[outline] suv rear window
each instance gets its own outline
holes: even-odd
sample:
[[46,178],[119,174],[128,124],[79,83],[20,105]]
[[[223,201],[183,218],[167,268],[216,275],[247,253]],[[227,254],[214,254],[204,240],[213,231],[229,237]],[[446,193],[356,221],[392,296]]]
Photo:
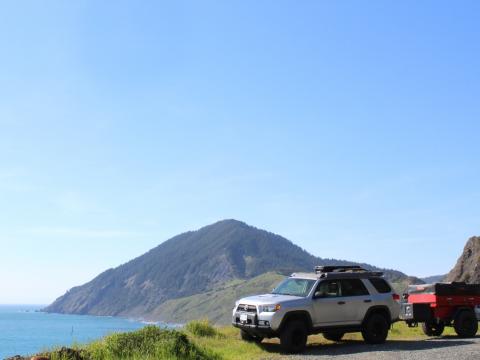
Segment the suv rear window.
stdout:
[[369,280],[371,283],[379,293],[388,293],[392,291],[391,287],[389,285],[384,279],[380,278],[369,278]]

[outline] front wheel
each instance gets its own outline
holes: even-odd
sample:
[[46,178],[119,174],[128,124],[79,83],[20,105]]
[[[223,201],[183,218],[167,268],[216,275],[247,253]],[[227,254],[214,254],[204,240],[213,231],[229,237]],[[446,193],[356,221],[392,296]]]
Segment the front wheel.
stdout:
[[423,323],[422,324],[422,329],[425,335],[430,336],[439,336],[443,333],[445,326],[445,325],[442,321],[438,322],[428,321]]
[[458,313],[454,320],[454,327],[455,331],[459,337],[463,337],[466,338],[475,336],[478,330],[478,322],[475,314],[473,311],[465,310]]
[[379,344],[384,343],[388,335],[389,323],[385,316],[381,314],[377,313],[371,315],[365,322],[362,330],[362,334],[364,341],[370,344]]
[[256,336],[249,333],[243,330],[241,330],[240,335],[242,340],[249,342],[261,343],[263,341],[263,337]]
[[298,353],[302,352],[305,348],[307,340],[308,335],[306,325],[303,321],[289,321],[285,326],[280,335],[280,344],[283,350],[288,353]]

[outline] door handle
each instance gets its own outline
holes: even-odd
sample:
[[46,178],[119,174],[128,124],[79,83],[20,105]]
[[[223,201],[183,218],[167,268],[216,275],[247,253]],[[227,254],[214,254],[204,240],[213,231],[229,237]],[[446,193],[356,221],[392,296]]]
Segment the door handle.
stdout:
[[368,299],[364,300],[364,303],[370,303],[373,301],[371,299]]
[[344,301],[340,301],[336,303],[339,305],[343,305],[346,303]]

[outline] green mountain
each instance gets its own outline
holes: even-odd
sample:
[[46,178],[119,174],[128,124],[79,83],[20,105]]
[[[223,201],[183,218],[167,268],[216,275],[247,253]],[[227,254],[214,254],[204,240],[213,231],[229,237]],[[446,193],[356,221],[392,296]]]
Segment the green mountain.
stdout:
[[434,275],[426,277],[421,278],[421,280],[425,282],[426,284],[430,284],[440,282],[445,281],[447,275],[445,274],[442,275]]
[[[207,318],[212,322],[218,324],[228,324],[231,320],[232,309],[235,301],[243,297],[254,294],[261,294],[271,291],[285,276],[281,274],[273,272],[269,272],[251,279],[243,280],[238,279],[222,284],[214,289],[203,293],[181,298],[169,300],[158,307],[153,313],[148,315],[145,320],[152,320],[161,319],[165,322],[172,323],[185,323],[193,319],[198,319]],[[408,285],[422,283],[416,278],[406,277],[392,283],[397,293],[403,293]]]
[[[279,274],[285,275],[295,271],[312,271],[314,265],[355,264],[344,260],[324,259],[313,256],[283,237],[248,225],[237,220],[224,220],[197,230],[181,234],[170,239],[143,255],[114,269],[109,269],[88,283],[71,289],[44,310],[48,312],[61,313],[120,316],[156,320],[182,321],[210,315],[220,322],[225,320],[225,313],[215,317],[212,304],[216,304],[224,309],[232,307],[234,299],[239,296],[270,290],[279,278]],[[386,276],[394,282],[410,281],[404,273],[393,270],[385,270]],[[187,310],[176,311],[181,304],[189,304],[193,307]],[[379,270],[367,264],[359,264],[369,268]]]
[[155,312],[148,316],[146,320],[154,320],[160,318],[164,321],[170,323],[185,323],[193,319],[197,319],[208,318],[212,323],[223,324],[228,324],[231,320],[232,309],[236,300],[249,295],[263,293],[273,289],[285,276],[271,271],[248,280],[235,280],[225,283],[213,290],[183,298],[168,300],[157,308]]

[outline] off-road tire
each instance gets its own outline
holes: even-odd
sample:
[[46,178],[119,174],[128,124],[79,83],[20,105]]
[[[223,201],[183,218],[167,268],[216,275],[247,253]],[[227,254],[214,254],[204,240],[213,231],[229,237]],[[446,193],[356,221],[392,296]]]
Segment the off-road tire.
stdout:
[[362,335],[365,342],[371,344],[379,344],[384,343],[388,335],[389,327],[390,326],[389,322],[385,316],[379,313],[374,313],[367,318],[364,323],[362,331]]
[[459,312],[456,316],[454,320],[454,327],[455,331],[459,337],[465,338],[474,337],[478,330],[478,322],[476,316],[474,312],[470,310],[464,310]]
[[442,321],[438,322],[427,321],[427,322],[422,323],[422,329],[425,335],[430,336],[438,336],[442,335],[443,331],[444,331],[445,325]]
[[331,332],[327,332],[323,333],[323,337],[328,340],[337,342],[341,340],[343,337],[345,333],[336,331],[329,331]]
[[263,337],[261,337],[249,334],[249,333],[244,330],[241,330],[240,335],[241,339],[245,341],[250,342],[260,343],[263,341]]
[[283,351],[289,353],[298,353],[302,352],[305,348],[307,340],[308,335],[307,328],[305,322],[298,320],[290,320],[284,327],[280,334],[280,344]]

